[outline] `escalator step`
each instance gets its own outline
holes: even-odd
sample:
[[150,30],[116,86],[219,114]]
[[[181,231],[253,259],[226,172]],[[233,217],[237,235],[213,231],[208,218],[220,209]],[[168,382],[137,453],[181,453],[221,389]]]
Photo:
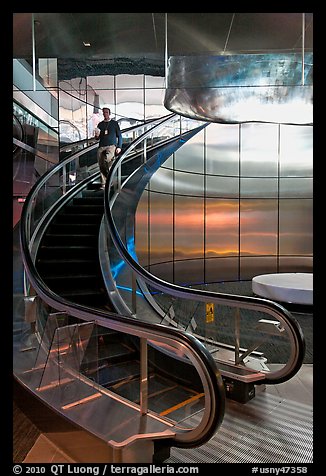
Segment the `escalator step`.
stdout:
[[88,204],[92,205],[93,204],[95,205],[102,206],[102,210],[103,208],[103,196],[99,195],[95,195],[92,191],[92,194],[87,196],[77,197],[73,199],[73,204],[75,205]]
[[79,224],[83,225],[87,224],[89,225],[94,224],[98,224],[101,220],[103,213],[95,214],[91,214],[87,213],[83,214],[75,213],[66,213],[62,212],[56,216],[53,222],[53,224]]
[[[113,391],[123,397],[127,399],[136,403],[139,403],[140,395],[139,396],[140,382],[140,378],[136,378],[131,381],[122,382],[118,384],[108,387],[108,389]],[[157,375],[153,374],[148,376],[148,398],[155,395],[155,397],[162,392],[170,392],[176,388],[176,384],[174,382],[170,382],[163,378],[164,382],[159,383]]]
[[47,233],[44,238],[42,242],[44,246],[60,245],[64,246],[70,246],[76,244],[83,246],[90,246],[92,245],[97,246],[98,241],[98,237],[93,234],[57,234]]
[[67,214],[90,214],[90,215],[94,214],[99,215],[99,214],[103,215],[103,203],[96,204],[90,203],[92,204],[86,203],[81,203],[79,204],[73,204],[69,206],[65,207],[64,212]]
[[48,258],[53,259],[56,257],[63,259],[68,258],[74,259],[79,258],[98,256],[98,249],[94,246],[86,246],[80,245],[82,246],[74,245],[67,246],[61,245],[42,245],[40,248],[40,256],[44,259]]
[[122,381],[130,380],[134,378],[139,377],[140,373],[140,366],[139,361],[128,361],[121,364],[118,364],[104,367],[98,371],[97,380],[99,384],[105,387],[108,387]]
[[43,259],[41,258],[37,260],[36,267],[40,273],[55,274],[57,275],[64,272],[71,275],[88,272],[92,272],[94,269],[94,260],[90,259],[58,259],[51,259],[47,258]]
[[125,344],[121,342],[113,342],[108,345],[103,346],[99,345],[88,347],[85,353],[84,362],[97,364],[101,363],[107,365],[125,362],[135,358],[138,356],[138,352]]
[[52,222],[50,227],[51,233],[54,234],[58,233],[59,234],[71,233],[72,234],[89,234],[91,233],[96,234],[100,225],[97,223],[56,223]]

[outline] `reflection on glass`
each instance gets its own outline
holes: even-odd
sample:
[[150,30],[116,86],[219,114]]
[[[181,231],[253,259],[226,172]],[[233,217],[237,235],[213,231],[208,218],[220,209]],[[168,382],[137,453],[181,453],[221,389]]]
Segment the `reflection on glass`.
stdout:
[[169,169],[161,167],[155,172],[150,181],[150,187],[151,191],[156,191],[168,193],[172,194],[173,190],[173,171]]
[[205,256],[207,257],[228,256],[237,255],[239,251],[239,205],[237,200],[229,200],[207,199],[206,202],[206,218],[205,222],[206,230]]
[[277,198],[278,194],[278,178],[267,178],[263,177],[257,178],[252,178],[240,177],[240,196],[243,198]]
[[131,117],[137,119],[144,119],[144,93],[143,89],[131,89],[125,90],[116,90],[116,114],[119,116]]
[[293,256],[279,256],[279,272],[306,272],[311,273],[313,269],[313,257]]
[[165,77],[146,75],[145,76],[145,88],[147,89],[152,88],[156,88],[161,89],[165,87]]
[[211,123],[205,130],[206,134],[206,173],[219,175],[239,175],[239,125],[233,125],[215,124]]
[[159,117],[164,116],[170,113],[163,105],[164,93],[164,89],[145,89],[145,118],[146,120]]
[[252,123],[250,124],[241,124],[240,164],[241,176],[277,176],[278,172],[278,124],[260,124]]
[[175,279],[175,284],[187,285],[197,283],[204,283],[204,259],[196,259],[194,260],[187,260],[175,261],[174,265]]
[[204,247],[204,203],[203,199],[199,198],[176,196],[175,199],[175,259],[194,258],[203,257]]
[[273,255],[277,254],[278,211],[278,201],[272,199],[252,200],[244,200],[240,201],[240,252],[241,256],[248,255]]
[[228,177],[222,176],[206,175],[206,196],[209,197],[232,198],[237,198],[239,195],[239,177]]
[[139,201],[136,214],[135,215],[135,241],[137,258],[139,262],[142,266],[148,266],[148,253],[149,249],[148,238],[148,192],[144,191]]
[[96,91],[114,89],[115,77],[116,76],[110,75],[102,75],[98,76],[87,76],[87,84]]
[[280,208],[280,217],[279,246],[281,255],[312,255],[313,245],[313,203],[312,199],[281,199],[279,204]]
[[313,178],[289,177],[291,178],[280,177],[280,198],[313,198]]
[[305,176],[312,177],[313,173],[313,128],[308,126],[296,127],[292,125],[281,125],[280,134],[280,174],[283,176]]
[[181,171],[175,171],[175,193],[181,195],[204,196],[204,176],[198,174],[179,172]]
[[84,94],[81,94],[81,99],[75,97],[76,91],[72,88],[72,93],[59,90],[59,114],[60,120],[59,124],[60,134],[60,142],[68,143],[78,141],[87,138],[86,110],[86,105],[84,97]]
[[150,198],[150,264],[165,261],[171,261],[173,258],[173,199],[172,195],[169,195],[157,193],[151,193]]
[[201,131],[193,137],[185,144],[181,148],[175,152],[175,168],[179,170],[200,173],[204,173],[204,163],[203,159],[204,155],[204,131]]
[[57,58],[38,58],[38,72],[40,77],[42,78],[43,84],[46,88],[52,88],[51,93],[52,94],[56,95],[56,90],[53,88],[57,88],[58,84],[57,63]]
[[252,279],[256,275],[271,273],[272,274],[277,272],[277,257],[256,257],[240,257],[240,280],[248,280]]
[[172,261],[165,263],[152,264],[150,267],[150,272],[154,275],[168,282],[173,282],[174,278],[173,277],[173,269],[174,265]]
[[116,87],[117,89],[130,88],[143,88],[144,86],[144,76],[143,74],[135,75],[124,74],[120,74],[116,76]]
[[238,281],[238,275],[239,259],[227,257],[222,259],[206,258],[205,263],[205,281],[206,283],[218,281]]

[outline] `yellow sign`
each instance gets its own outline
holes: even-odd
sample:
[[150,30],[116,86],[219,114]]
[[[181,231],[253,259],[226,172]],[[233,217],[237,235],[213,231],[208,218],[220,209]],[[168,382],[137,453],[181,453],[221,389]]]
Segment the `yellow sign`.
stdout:
[[206,303],[206,322],[213,322],[214,320],[214,304],[212,303]]

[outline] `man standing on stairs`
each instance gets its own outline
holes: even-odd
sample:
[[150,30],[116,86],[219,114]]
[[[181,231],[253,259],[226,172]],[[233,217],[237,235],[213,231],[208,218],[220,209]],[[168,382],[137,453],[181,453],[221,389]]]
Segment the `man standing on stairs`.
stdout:
[[105,107],[102,109],[104,120],[100,122],[95,130],[95,137],[100,139],[97,154],[97,158],[101,174],[101,188],[104,189],[107,176],[112,162],[115,156],[121,152],[122,142],[122,136],[118,122],[110,118],[111,110]]

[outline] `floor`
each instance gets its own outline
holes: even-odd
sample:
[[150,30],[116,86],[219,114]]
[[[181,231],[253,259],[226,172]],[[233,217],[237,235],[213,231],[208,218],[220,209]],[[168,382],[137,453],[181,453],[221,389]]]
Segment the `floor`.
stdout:
[[[255,398],[244,405],[227,399],[226,413],[220,429],[209,442],[198,448],[188,450],[172,448],[170,457],[164,463],[313,463],[313,439],[312,435],[313,417],[313,364],[304,364],[296,376],[283,384],[268,386],[262,391],[257,391]],[[104,462],[103,446],[97,445],[96,441],[65,422],[60,421],[46,408],[40,412],[39,403],[27,404],[26,395],[20,395],[21,389],[15,391],[15,401],[20,414],[15,421],[18,426],[26,419],[30,421],[29,436],[25,442],[16,437],[15,462],[35,463]],[[200,413],[193,417],[194,421],[200,418]],[[14,440],[19,428],[14,429]],[[82,449],[83,457],[81,462],[80,455]]]

